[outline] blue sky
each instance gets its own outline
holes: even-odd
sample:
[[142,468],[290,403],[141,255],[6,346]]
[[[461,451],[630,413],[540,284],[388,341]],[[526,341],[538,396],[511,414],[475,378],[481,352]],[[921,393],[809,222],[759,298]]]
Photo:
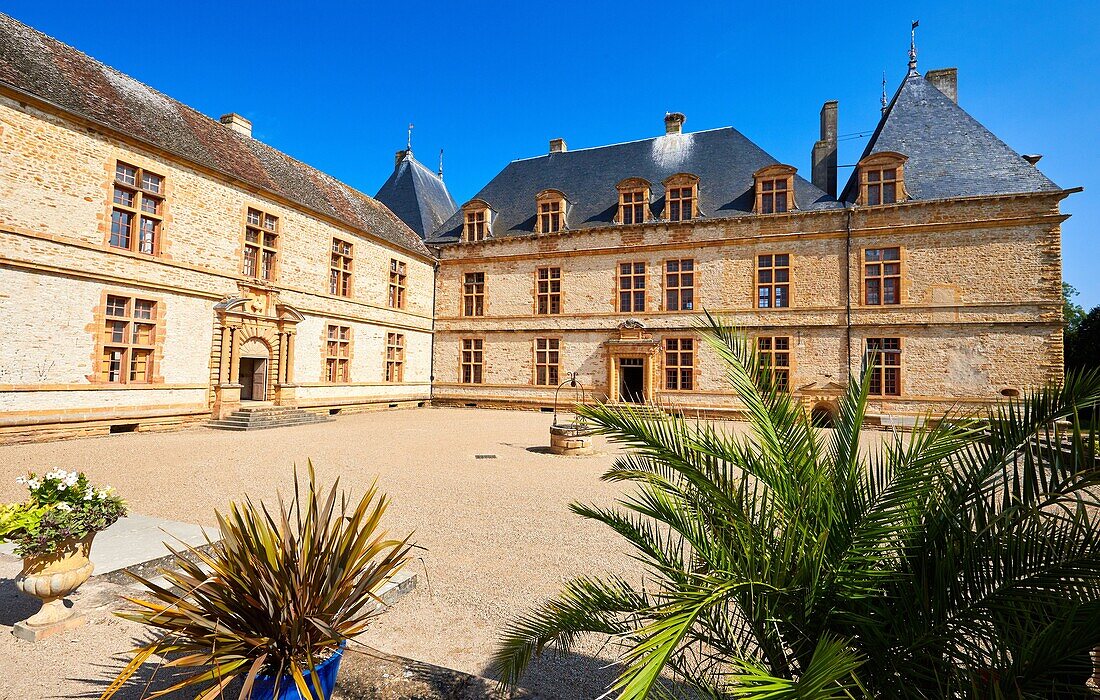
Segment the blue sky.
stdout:
[[[686,112],[688,131],[732,125],[807,177],[822,101],[840,100],[840,135],[865,134],[877,123],[882,71],[892,95],[906,70],[910,20],[917,19],[920,70],[958,66],[960,104],[1018,152],[1044,154],[1039,167],[1061,187],[1086,187],[1062,203],[1072,218],[1063,226],[1065,279],[1082,291],[1078,301],[1087,307],[1100,304],[1100,260],[1094,234],[1100,223],[1100,96],[1091,77],[1100,63],[1100,2],[900,3],[617,2],[339,3],[222,2],[148,3],[105,11],[101,4],[3,0],[1,10],[212,116],[236,110],[253,121],[255,136],[373,195],[392,169],[394,151],[405,145],[407,123],[414,122],[413,148],[418,159],[434,168],[440,148],[446,149],[445,178],[457,202],[466,201],[511,159],[542,154],[550,138],[563,137],[572,149],[643,138],[662,133],[665,111]],[[866,141],[862,136],[841,141],[840,163],[853,164]]]

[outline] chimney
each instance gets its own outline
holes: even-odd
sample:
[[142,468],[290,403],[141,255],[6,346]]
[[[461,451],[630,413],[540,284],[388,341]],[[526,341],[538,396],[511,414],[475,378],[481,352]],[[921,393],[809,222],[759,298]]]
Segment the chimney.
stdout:
[[1041,160],[1042,156],[1041,154],[1026,154],[1021,157],[1031,165],[1035,165]]
[[561,153],[567,151],[567,145],[564,139],[556,138],[549,141],[549,153]]
[[666,113],[664,120],[665,124],[666,134],[681,134],[683,125],[686,120],[686,116],[683,113],[675,112]]
[[957,77],[957,68],[946,68],[927,71],[925,75],[926,80],[955,103],[958,104]]
[[411,156],[411,149],[402,149],[395,152],[395,158],[394,165],[395,171],[405,158],[407,154]]
[[219,121],[234,131],[250,138],[252,134],[252,122],[237,113],[230,113],[222,116]]
[[837,148],[838,128],[837,123],[838,103],[835,99],[824,103],[820,113],[820,138],[815,144],[812,150],[812,183],[817,187],[835,198],[837,194]]

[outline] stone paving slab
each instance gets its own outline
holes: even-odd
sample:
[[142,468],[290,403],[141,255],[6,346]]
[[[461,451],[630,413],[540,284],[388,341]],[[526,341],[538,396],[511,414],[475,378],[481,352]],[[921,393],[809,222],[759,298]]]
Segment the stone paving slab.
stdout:
[[[98,533],[93,541],[90,558],[95,567],[94,575],[98,576],[164,557],[170,553],[163,543],[167,542],[178,549],[181,541],[192,546],[205,545],[204,529],[213,541],[218,539],[218,529],[131,513],[105,530]],[[13,556],[14,544],[1,544],[0,553]]]

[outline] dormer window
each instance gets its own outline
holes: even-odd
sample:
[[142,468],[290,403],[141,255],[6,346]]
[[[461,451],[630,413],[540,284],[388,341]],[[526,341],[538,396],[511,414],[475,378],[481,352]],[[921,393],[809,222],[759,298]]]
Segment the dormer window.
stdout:
[[756,199],[754,212],[762,214],[785,213],[796,208],[794,200],[794,176],[796,169],[791,166],[776,164],[758,170],[754,175]]
[[680,222],[690,220],[696,217],[698,209],[698,177],[690,174],[682,173],[673,176],[665,180],[666,197],[665,218],[671,222]]
[[476,242],[485,240],[488,230],[490,214],[488,204],[481,200],[474,200],[463,206],[464,218],[463,240],[470,242]]
[[649,218],[649,207],[650,185],[648,181],[640,178],[630,178],[621,182],[617,187],[619,194],[619,210],[615,221],[625,225],[645,223]]
[[536,197],[537,214],[536,221],[536,232],[541,234],[558,232],[565,228],[565,197],[562,192],[555,190],[545,190]]
[[904,165],[907,157],[901,154],[892,152],[880,152],[867,157],[859,163],[859,179],[860,187],[859,204],[869,206],[892,204],[905,201],[907,197],[904,186]]

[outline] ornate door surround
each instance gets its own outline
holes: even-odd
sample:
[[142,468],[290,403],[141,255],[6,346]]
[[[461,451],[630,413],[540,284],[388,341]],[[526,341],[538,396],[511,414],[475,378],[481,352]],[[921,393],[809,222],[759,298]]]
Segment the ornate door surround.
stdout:
[[640,359],[642,363],[643,388],[642,397],[646,403],[654,403],[660,362],[660,342],[654,339],[640,321],[629,319],[619,325],[617,335],[605,341],[608,376],[608,401],[613,402],[620,402],[625,399],[620,394],[621,376],[620,378],[620,359]]

